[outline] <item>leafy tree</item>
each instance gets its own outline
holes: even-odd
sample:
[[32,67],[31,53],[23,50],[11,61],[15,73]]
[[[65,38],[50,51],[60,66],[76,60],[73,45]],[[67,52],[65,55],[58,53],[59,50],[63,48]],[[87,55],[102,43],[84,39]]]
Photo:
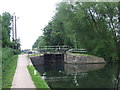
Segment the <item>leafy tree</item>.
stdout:
[[0,14],[0,46],[1,48],[2,40],[2,18]]
[[[118,60],[120,57],[119,53],[120,49],[119,39],[119,32],[118,28],[120,19],[118,17],[119,11],[118,2],[111,3],[109,2],[62,2],[57,5],[56,12],[55,16],[53,18],[43,30],[43,39],[45,43],[45,45],[66,45],[70,46],[74,48],[85,48],[88,52],[89,54],[93,54],[97,56],[103,57],[106,60]],[[39,40],[36,42],[40,42]]]
[[43,36],[40,36],[36,41],[33,46],[32,48],[39,48],[41,46],[45,46],[45,42],[43,38]]
[[10,41],[10,34],[11,26],[10,28],[11,22],[11,15],[7,12],[6,12],[2,14],[2,46],[5,47],[9,47]]

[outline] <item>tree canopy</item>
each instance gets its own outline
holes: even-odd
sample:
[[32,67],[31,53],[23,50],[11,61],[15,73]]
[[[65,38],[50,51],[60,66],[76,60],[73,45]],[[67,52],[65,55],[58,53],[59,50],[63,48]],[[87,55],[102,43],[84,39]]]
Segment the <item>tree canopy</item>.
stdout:
[[51,21],[49,21],[48,25],[43,29],[43,33],[42,40],[37,40],[35,44],[36,44],[35,48],[36,47],[43,44],[37,44],[36,43],[45,42],[44,43],[43,45],[65,45],[70,46],[74,48],[85,48],[88,52],[90,54],[105,58],[105,60],[116,60],[120,59],[120,37],[119,33],[120,31],[118,28],[119,24],[118,15],[120,12],[118,8],[119,4],[118,2],[112,2],[114,3],[106,2],[62,2],[58,4],[56,8],[56,12],[54,16]]

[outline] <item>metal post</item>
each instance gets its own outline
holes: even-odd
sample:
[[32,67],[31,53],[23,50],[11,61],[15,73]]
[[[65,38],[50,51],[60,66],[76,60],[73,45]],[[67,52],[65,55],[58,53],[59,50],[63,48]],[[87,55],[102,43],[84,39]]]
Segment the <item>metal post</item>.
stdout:
[[[14,44],[14,16],[12,16],[12,40]],[[14,45],[12,46],[13,48],[14,50]]]
[[17,40],[17,33],[16,22],[16,15],[15,17],[15,40]]
[[12,38],[14,42],[14,16],[12,16]]

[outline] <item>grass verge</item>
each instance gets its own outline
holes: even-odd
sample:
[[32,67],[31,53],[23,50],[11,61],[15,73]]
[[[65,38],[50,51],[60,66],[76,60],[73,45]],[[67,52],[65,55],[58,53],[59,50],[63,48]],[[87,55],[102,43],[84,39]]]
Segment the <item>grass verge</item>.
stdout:
[[96,57],[97,56],[86,54],[74,53],[69,53],[67,54],[76,55],[87,56],[92,56]]
[[48,90],[50,90],[50,89],[45,81],[42,79],[40,74],[39,73],[38,71],[35,76],[34,74],[34,70],[35,70],[34,66],[27,66],[28,69],[34,83],[37,89],[38,88],[48,88]]
[[33,54],[29,55],[30,57],[35,56],[40,56],[42,54],[40,53],[36,53],[38,54]]
[[2,66],[3,66],[2,71],[2,88],[10,88],[12,85],[12,83],[15,71],[16,70],[17,62],[18,55],[13,55],[12,57],[7,60],[5,60],[5,61]]

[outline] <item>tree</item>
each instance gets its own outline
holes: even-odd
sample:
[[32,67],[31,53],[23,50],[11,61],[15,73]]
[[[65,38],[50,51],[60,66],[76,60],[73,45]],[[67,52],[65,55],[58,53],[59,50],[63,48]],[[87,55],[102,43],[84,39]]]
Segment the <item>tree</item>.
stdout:
[[108,2],[62,2],[57,5],[57,6],[55,15],[45,28],[43,30],[43,38],[46,45],[66,45],[70,46],[74,48],[84,48],[89,52],[87,53],[95,55],[101,57],[102,57],[106,60],[118,60],[120,55],[119,54],[120,49],[119,38],[119,31],[116,26],[118,26],[118,12],[119,14],[118,3],[116,2],[112,3]]
[[11,22],[11,15],[7,12],[6,12],[2,14],[2,47],[9,47],[10,43],[10,36],[11,26],[10,28]]
[[0,14],[0,46],[1,48],[2,40],[2,18]]
[[43,38],[43,36],[42,36],[38,37],[38,38],[34,44],[32,48],[39,48],[41,46],[45,46],[45,42]]
[[[0,18],[0,21],[2,25],[0,25],[2,29],[2,47],[5,48],[6,47],[16,49],[16,50],[20,49],[20,39],[17,39],[12,41],[10,40],[11,34],[10,36],[11,32],[11,29],[12,17],[9,12],[4,12]],[[13,48],[13,47],[14,47],[15,48]]]

